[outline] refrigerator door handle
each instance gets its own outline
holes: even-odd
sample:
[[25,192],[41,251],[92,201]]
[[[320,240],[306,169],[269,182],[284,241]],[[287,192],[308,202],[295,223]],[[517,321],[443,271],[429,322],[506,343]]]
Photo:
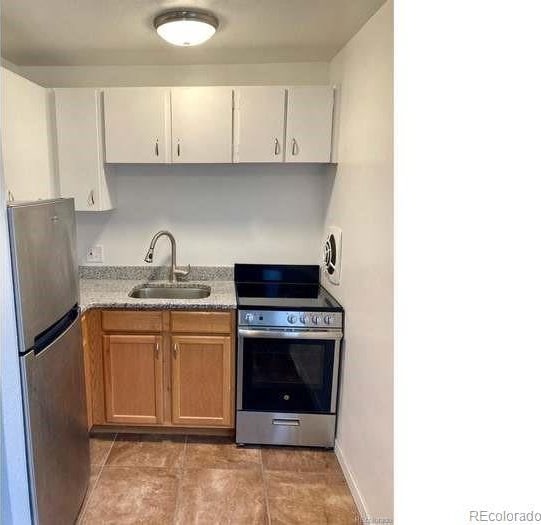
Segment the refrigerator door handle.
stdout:
[[78,317],[79,313],[79,309],[76,304],[67,314],[45,331],[38,335],[35,340],[35,343],[32,349],[36,355],[48,347],[64,333],[68,330]]

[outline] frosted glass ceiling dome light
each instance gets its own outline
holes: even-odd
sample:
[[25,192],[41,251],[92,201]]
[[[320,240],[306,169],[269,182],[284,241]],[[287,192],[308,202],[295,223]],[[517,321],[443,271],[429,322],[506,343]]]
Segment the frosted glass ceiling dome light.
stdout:
[[163,13],[157,16],[154,20],[154,26],[160,37],[172,44],[178,46],[191,46],[200,44],[211,38],[215,33],[218,26],[218,20],[214,15],[205,12],[190,10],[176,10]]

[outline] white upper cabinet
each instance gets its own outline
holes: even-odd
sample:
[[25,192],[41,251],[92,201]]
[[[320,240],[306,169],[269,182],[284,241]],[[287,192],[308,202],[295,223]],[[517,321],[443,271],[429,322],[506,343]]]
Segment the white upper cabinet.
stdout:
[[285,162],[303,162],[326,163],[331,161],[331,155],[332,122],[333,112],[333,88],[328,86],[288,87],[287,94],[287,107],[285,157]]
[[58,153],[58,168],[61,197],[74,197],[76,211],[98,211],[109,210],[113,208],[109,186],[104,166],[103,153],[103,126],[102,91],[91,88],[63,88],[55,90],[56,125]]
[[235,141],[234,162],[283,162],[284,158],[285,102],[285,88],[279,87],[241,87],[235,89]]
[[106,163],[264,163],[301,162],[328,163],[331,159],[333,100],[333,88],[329,86],[307,86],[286,88],[278,86],[252,86],[246,87],[109,88],[104,90],[105,136]]
[[105,136],[106,154],[106,163],[164,163],[171,162],[170,129],[170,88],[112,88],[104,91]]
[[54,184],[54,164],[51,145],[50,92],[44,88],[2,67],[2,99],[1,107],[2,155],[7,199],[12,200],[35,200],[55,197]]
[[233,89],[229,87],[180,87],[171,89],[172,131],[172,138],[171,142],[172,150],[171,157],[173,163],[227,163],[232,162],[233,116]]

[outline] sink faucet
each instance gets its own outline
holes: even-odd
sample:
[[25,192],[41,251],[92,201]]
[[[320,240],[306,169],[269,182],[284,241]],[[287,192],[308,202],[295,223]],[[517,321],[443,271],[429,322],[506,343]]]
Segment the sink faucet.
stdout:
[[161,236],[166,236],[170,239],[171,243],[172,252],[171,261],[170,278],[170,282],[175,282],[177,276],[180,277],[186,277],[190,273],[191,269],[190,265],[188,265],[188,269],[185,271],[179,269],[176,265],[176,242],[174,237],[169,231],[161,230],[155,234],[151,241],[150,246],[144,260],[148,263],[151,263],[153,260],[153,256],[156,242]]

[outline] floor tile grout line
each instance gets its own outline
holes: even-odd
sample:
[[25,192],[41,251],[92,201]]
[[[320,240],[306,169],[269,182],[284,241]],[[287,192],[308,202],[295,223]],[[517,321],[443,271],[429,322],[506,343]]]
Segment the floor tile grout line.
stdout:
[[269,503],[267,484],[266,474],[263,463],[263,452],[262,448],[259,448],[260,462],[260,466],[263,484],[264,495],[265,505],[267,517],[268,524],[271,525],[272,523],[271,515],[270,510],[270,501]]
[[177,471],[177,483],[175,501],[175,507],[173,515],[172,524],[179,523],[181,522],[177,519],[180,513],[180,506],[181,496],[180,498],[181,491],[182,479],[185,474],[184,470],[182,468]]
[[184,444],[182,458],[177,474],[178,474],[177,486],[176,495],[175,508],[173,517],[172,524],[180,523],[179,519],[181,496],[180,498],[181,491],[182,479],[185,475],[185,467],[184,469],[186,459],[188,435],[184,435]]
[[186,462],[187,453],[188,435],[185,435],[184,438],[184,444],[183,455],[182,459],[181,468],[184,469]]
[[[87,497],[82,508],[78,517],[77,523],[83,523],[89,502],[98,483],[104,468],[106,462],[110,452],[116,440],[118,434],[115,433],[112,440],[110,447],[105,456],[103,462],[99,468],[97,475],[92,487],[89,487]],[[93,436],[89,435],[89,439]]]
[[103,466],[107,463],[107,459],[108,460],[113,447],[116,441],[118,434],[119,433],[115,433],[113,437],[112,442],[105,456],[105,458],[102,467],[103,470]]

